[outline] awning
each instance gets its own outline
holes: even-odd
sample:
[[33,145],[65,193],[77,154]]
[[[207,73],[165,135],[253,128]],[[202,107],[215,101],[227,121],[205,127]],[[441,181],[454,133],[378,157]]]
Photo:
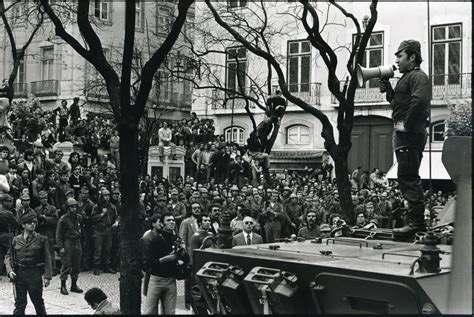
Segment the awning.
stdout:
[[[438,151],[434,152],[432,150],[431,155],[431,179],[438,180],[451,180],[451,179],[443,164],[441,160],[442,152]],[[429,173],[430,169],[430,164],[429,151],[424,151],[419,172],[421,179],[429,179],[430,177]],[[396,161],[387,173],[387,179],[397,179],[398,164]]]
[[272,151],[270,155],[270,159],[273,160],[295,160],[314,159],[321,158],[324,151],[325,150],[317,150],[301,151],[296,150],[292,151]]

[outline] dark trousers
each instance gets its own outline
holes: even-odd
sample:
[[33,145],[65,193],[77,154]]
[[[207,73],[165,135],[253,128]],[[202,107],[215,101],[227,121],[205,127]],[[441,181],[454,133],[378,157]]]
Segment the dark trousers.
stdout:
[[398,164],[398,178],[399,188],[403,196],[408,202],[408,214],[411,219],[423,220],[424,204],[424,196],[421,179],[419,175],[419,170],[422,157],[422,150],[407,147],[395,151]]
[[7,253],[10,246],[10,237],[7,235],[9,234],[0,234],[0,275],[3,275],[4,258]]
[[192,297],[191,292],[193,283],[193,279],[191,278],[189,278],[184,280],[184,294],[185,304],[187,305],[191,305],[192,301]]
[[90,269],[93,265],[93,251],[94,249],[93,244],[93,240],[92,236],[93,234],[93,230],[90,226],[86,226],[83,231],[82,234],[81,241],[82,251],[83,249],[82,256],[82,263],[81,265],[82,269],[86,271]]
[[37,315],[46,315],[46,311],[43,298],[42,299],[43,289],[43,280],[42,278],[43,268],[37,268],[20,268],[18,271],[16,287],[17,297],[15,303],[15,307],[13,315],[24,315],[27,304],[27,294],[29,294],[31,300],[35,308]]
[[64,245],[65,253],[61,258],[62,267],[60,273],[60,279],[65,281],[70,274],[72,280],[77,280],[80,271],[80,267],[82,255],[82,250],[81,246],[80,239],[76,239],[72,240],[69,239],[64,241]]
[[94,241],[94,266],[98,268],[101,264],[101,261],[104,265],[104,267],[109,267],[110,265],[111,252],[112,240],[112,233],[111,229],[107,229],[106,231],[102,232],[94,231],[93,239]]

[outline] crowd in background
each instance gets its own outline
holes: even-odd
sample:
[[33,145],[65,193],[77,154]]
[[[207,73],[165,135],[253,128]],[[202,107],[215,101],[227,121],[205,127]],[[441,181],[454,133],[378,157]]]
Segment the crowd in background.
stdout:
[[[273,242],[294,237],[309,238],[325,236],[349,219],[344,219],[331,163],[325,159],[317,168],[306,167],[300,171],[271,172],[269,183],[262,175],[263,162],[254,158],[245,146],[227,142],[223,135],[216,135],[212,119],[198,117],[193,112],[190,118],[168,124],[160,124],[160,132],[152,136],[150,145],[160,145],[162,135],[171,135],[161,146],[172,144],[184,147],[185,176],[170,180],[154,175],[139,176],[140,212],[144,233],[151,228],[158,217],[168,212],[172,213],[176,221],[177,234],[183,235],[183,222],[193,217],[192,205],[198,203],[202,214],[210,217],[213,233],[218,236],[224,213],[229,215],[234,235],[243,231],[245,217],[252,217],[254,224],[252,230],[262,236],[264,242]],[[36,212],[38,219],[37,231],[47,236],[52,250],[58,251],[56,237],[58,220],[68,211],[68,199],[73,198],[78,202],[82,250],[81,269],[115,273],[119,263],[118,229],[120,225],[120,185],[118,170],[120,163],[118,153],[119,136],[113,121],[96,116],[83,116],[77,99],[69,107],[66,102],[52,111],[44,111],[37,100],[17,107],[10,116],[11,131],[0,130],[1,147],[0,174],[5,175],[10,188],[9,192],[1,194],[2,209],[11,211],[19,219],[25,212]],[[388,180],[383,172],[375,169],[369,173],[359,167],[349,174],[355,222],[346,224],[355,229],[393,228],[403,225],[406,206],[395,181]],[[429,222],[431,207],[444,205],[455,193],[427,192],[427,218]],[[83,150],[71,153],[67,160],[63,160],[63,151],[53,148],[54,143],[69,141]],[[97,217],[100,208],[106,208],[111,217]],[[106,150],[109,155],[98,156],[98,149]],[[54,265],[53,269],[57,272],[59,268]]]

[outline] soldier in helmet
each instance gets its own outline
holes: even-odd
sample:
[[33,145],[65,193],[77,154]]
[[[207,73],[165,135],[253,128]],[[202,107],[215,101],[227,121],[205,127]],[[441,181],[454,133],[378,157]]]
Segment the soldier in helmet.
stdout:
[[[10,248],[5,259],[5,264],[7,269],[7,273],[10,278],[16,281],[16,291],[15,308],[12,315],[24,315],[27,304],[27,293],[28,293],[38,315],[46,315],[46,311],[43,298],[42,299],[43,286],[42,275],[45,287],[49,286],[52,277],[51,254],[47,237],[41,235],[35,232],[37,221],[36,214],[32,213],[26,213],[20,219],[23,229],[23,233],[15,237],[12,242],[12,248]],[[11,256],[11,252],[15,252],[16,262],[12,267]]]
[[416,231],[426,231],[424,220],[424,195],[419,170],[427,137],[425,125],[429,114],[431,88],[429,77],[419,68],[422,61],[420,43],[415,40],[404,40],[400,45],[395,54],[399,72],[403,74],[394,90],[387,81],[381,81],[381,92],[386,92],[386,97],[392,109],[392,116],[394,121],[393,146],[398,161],[398,181],[400,190],[403,196],[408,202],[408,222],[403,228],[395,228],[393,232],[395,237],[402,240],[414,238]]
[[58,274],[56,272],[55,258],[54,254],[55,238],[56,228],[58,220],[58,217],[56,208],[48,203],[48,193],[45,191],[40,191],[38,194],[38,198],[40,202],[40,206],[36,207],[35,211],[38,216],[38,226],[37,231],[41,234],[47,237],[49,242],[49,248],[51,253],[52,265],[54,274]]
[[117,272],[110,267],[112,239],[112,227],[117,219],[117,210],[110,200],[110,192],[105,188],[101,193],[99,203],[94,207],[91,215],[91,219],[93,226],[94,254],[94,274],[99,276],[100,272],[99,266],[103,263],[105,273],[110,273],[114,274]]
[[81,293],[84,291],[77,286],[78,275],[79,276],[82,253],[81,242],[81,228],[78,213],[78,202],[73,198],[68,198],[66,202],[67,208],[67,212],[59,220],[56,232],[56,241],[61,259],[62,266],[60,271],[61,287],[60,292],[64,295],[69,295],[66,286],[66,282],[69,274],[71,277],[72,283],[70,288],[71,292]]

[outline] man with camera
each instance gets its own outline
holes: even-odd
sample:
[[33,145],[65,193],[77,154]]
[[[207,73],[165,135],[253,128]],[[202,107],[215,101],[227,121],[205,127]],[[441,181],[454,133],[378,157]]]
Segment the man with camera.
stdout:
[[175,220],[172,213],[166,212],[161,215],[160,220],[162,224],[162,232],[150,241],[147,252],[148,267],[144,269],[150,273],[150,277],[145,304],[144,314],[153,315],[157,314],[158,310],[158,303],[161,299],[162,305],[161,314],[174,315],[176,308],[177,291],[176,286],[177,262],[179,259],[185,263],[189,263],[189,256],[179,236],[175,234]]
[[392,116],[394,123],[393,145],[398,164],[398,181],[400,190],[403,196],[408,202],[408,223],[403,227],[393,229],[394,237],[398,239],[412,239],[417,231],[425,231],[424,216],[424,196],[419,171],[422,155],[427,138],[425,126],[429,113],[431,87],[429,77],[419,68],[422,61],[420,43],[414,40],[404,40],[400,45],[396,53],[396,63],[402,76],[393,90],[387,80],[381,80],[380,91],[386,93],[386,97],[393,111]]

